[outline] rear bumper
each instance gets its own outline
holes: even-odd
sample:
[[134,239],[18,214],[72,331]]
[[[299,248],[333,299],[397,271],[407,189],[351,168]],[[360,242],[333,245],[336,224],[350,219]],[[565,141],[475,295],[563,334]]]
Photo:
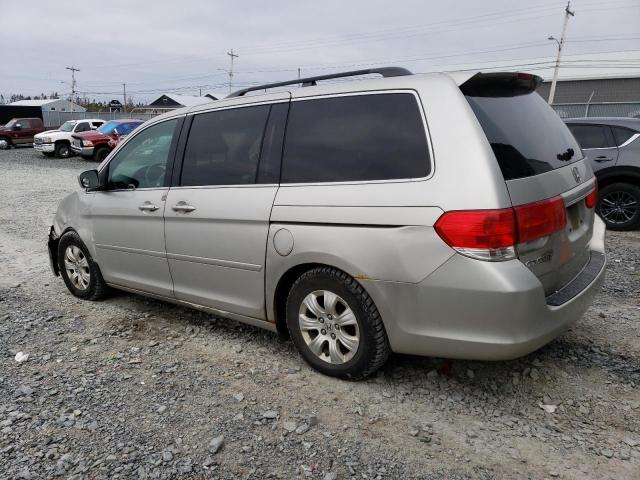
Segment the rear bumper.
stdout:
[[485,360],[503,360],[516,358],[531,353],[563,333],[582,316],[599,290],[603,281],[606,264],[604,252],[604,225],[597,217],[591,246],[591,260],[581,273],[561,290],[546,298],[539,280],[518,260],[490,263],[455,255],[422,282],[415,284],[375,281],[362,282],[378,306],[385,324],[392,350],[399,353],[450,358]]
[[53,143],[42,143],[40,144],[34,144],[34,149],[42,152],[49,153],[53,152],[55,151],[55,147]]

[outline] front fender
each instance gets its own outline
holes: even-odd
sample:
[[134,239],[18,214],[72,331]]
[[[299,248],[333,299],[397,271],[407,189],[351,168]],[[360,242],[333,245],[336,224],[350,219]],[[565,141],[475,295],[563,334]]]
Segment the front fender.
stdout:
[[90,209],[90,202],[94,195],[78,188],[77,190],[67,196],[60,201],[58,208],[53,221],[53,229],[58,237],[62,236],[66,231],[73,230],[77,232],[89,250],[92,257],[96,258],[91,226]]

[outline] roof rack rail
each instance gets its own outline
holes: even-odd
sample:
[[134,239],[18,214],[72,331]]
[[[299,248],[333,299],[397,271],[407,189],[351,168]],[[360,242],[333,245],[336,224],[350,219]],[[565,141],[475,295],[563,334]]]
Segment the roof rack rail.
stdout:
[[414,74],[407,69],[400,67],[380,67],[382,68],[365,69],[318,76],[304,78],[280,82],[265,84],[241,89],[229,94],[227,98],[243,96],[249,92],[269,89],[284,86],[298,84],[302,84],[303,87],[308,86],[315,86],[317,81],[356,76],[371,74],[378,74],[384,77],[390,77],[412,75]]

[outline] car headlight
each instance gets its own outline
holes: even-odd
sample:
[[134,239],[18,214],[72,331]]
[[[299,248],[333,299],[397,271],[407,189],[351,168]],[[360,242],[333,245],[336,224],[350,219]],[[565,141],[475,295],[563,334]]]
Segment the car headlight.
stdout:
[[83,146],[86,147],[91,147],[93,146],[93,142],[88,140],[83,140],[82,143]]
[[44,137],[42,138],[43,142],[44,143],[52,143],[52,138],[50,137]]

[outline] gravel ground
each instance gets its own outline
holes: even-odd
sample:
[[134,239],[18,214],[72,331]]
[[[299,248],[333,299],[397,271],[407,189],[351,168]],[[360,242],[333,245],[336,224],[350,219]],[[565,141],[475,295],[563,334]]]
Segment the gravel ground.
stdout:
[[[510,362],[445,361],[438,359],[394,355],[377,377],[357,383],[329,379],[307,368],[290,343],[272,333],[124,292],[100,303],[77,301],[49,271],[44,240],[59,199],[76,187],[76,174],[94,165],[77,159],[49,160],[29,148],[0,152],[0,419],[0,478],[286,478],[422,478],[426,479],[507,478],[640,478],[640,232],[608,234],[609,265],[605,285],[585,318],[568,333],[532,355]],[[25,362],[15,361],[18,351],[29,355]]]

